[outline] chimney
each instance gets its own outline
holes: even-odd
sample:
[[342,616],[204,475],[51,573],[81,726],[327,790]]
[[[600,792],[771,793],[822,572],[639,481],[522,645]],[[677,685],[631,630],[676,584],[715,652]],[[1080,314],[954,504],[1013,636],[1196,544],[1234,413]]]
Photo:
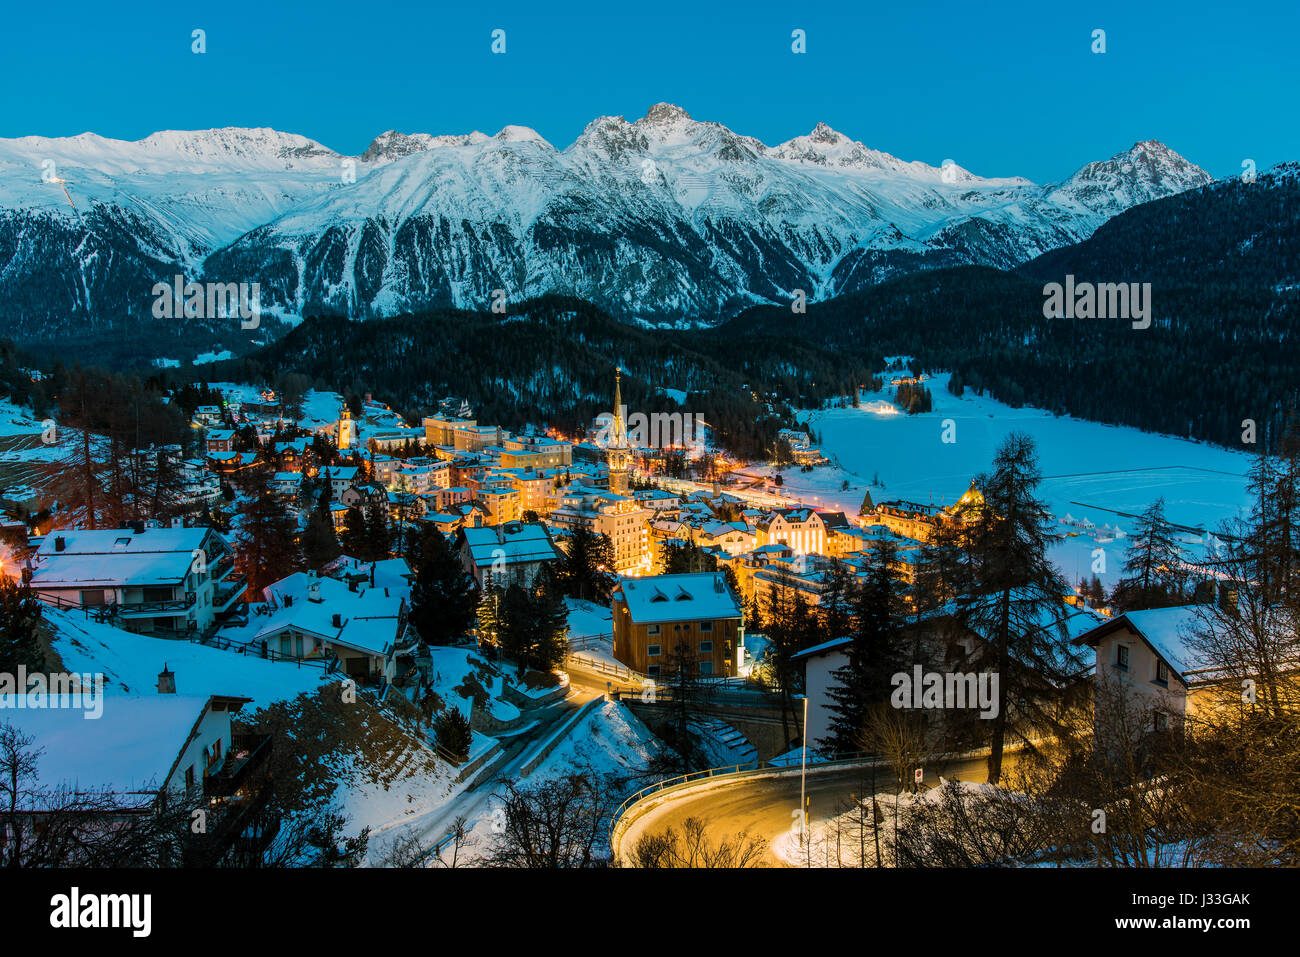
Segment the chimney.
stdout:
[[184,521],[183,517],[179,517],[174,517],[170,520],[170,524],[172,528],[184,528]]
[[340,613],[334,613],[332,616],[332,626],[335,628],[342,628],[342,617]]
[[141,520],[134,520],[130,523],[130,527],[135,534],[143,534],[146,528],[145,523]]
[[321,586],[319,580],[313,580],[309,583],[308,592],[308,600],[319,604],[322,600],[321,595]]
[[370,566],[370,583],[371,587],[375,587],[375,568],[376,562],[372,562]]
[[158,694],[176,694],[175,674],[169,671],[165,662],[164,669],[158,675],[157,688]]
[[66,547],[66,541],[65,537],[60,535],[55,537],[54,543],[56,552],[63,552]]

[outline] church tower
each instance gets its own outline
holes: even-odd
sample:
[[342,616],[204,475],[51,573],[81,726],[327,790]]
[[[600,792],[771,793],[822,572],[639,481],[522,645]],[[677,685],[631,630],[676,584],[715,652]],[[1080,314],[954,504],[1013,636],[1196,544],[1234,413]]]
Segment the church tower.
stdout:
[[337,447],[341,452],[350,449],[355,437],[355,426],[352,420],[346,402],[340,409],[340,416],[337,426]]
[[614,397],[614,419],[611,439],[606,451],[610,491],[619,494],[627,494],[632,455],[627,439],[625,418],[621,398],[621,368],[616,368],[616,381]]

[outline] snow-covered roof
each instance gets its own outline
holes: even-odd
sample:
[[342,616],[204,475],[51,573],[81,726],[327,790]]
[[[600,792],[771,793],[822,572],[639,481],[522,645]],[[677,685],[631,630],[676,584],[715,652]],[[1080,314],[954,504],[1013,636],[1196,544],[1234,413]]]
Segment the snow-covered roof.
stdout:
[[[346,583],[329,578],[319,578],[300,571],[267,587],[263,593],[273,607],[269,615],[251,622],[254,628],[251,638],[257,640],[274,635],[288,628],[306,632],[368,654],[383,655],[390,650],[398,636],[398,626],[404,595],[378,585],[372,589],[367,582],[358,583],[354,592]],[[309,600],[312,583],[320,585],[320,601]]]
[[165,666],[172,671],[180,694],[238,696],[253,699],[253,708],[262,708],[312,690],[326,677],[322,669],[301,668],[192,642],[184,642],[134,633],[90,619],[77,612],[46,608],[43,616],[53,631],[52,643],[66,669],[73,673],[104,674],[106,695],[137,694],[154,687],[158,673]]
[[1172,667],[1181,674],[1207,666],[1200,655],[1190,647],[1188,642],[1197,619],[1197,606],[1175,606],[1175,607],[1127,612],[1124,616],[1133,626]]
[[683,620],[703,620],[741,617],[741,609],[721,572],[707,572],[621,579],[619,591],[626,603],[632,621],[637,624],[669,622]]
[[[42,752],[35,757],[39,784],[45,787],[66,786],[78,791],[105,790],[121,794],[133,792],[155,792],[162,788],[208,704],[208,697],[165,694],[104,697],[101,717],[91,720],[83,709],[18,707],[15,695],[0,696],[0,719],[34,738]],[[140,803],[145,803],[152,795],[142,793]]]
[[1090,629],[1075,638],[1079,642],[1094,645],[1103,637],[1126,625],[1139,634],[1168,665],[1182,677],[1191,672],[1212,667],[1214,663],[1205,660],[1204,656],[1190,644],[1198,618],[1197,605],[1186,605],[1146,610],[1129,611],[1094,629]]
[[[166,527],[137,532],[131,529],[73,530],[46,536],[34,560],[32,586],[174,585],[186,577],[190,570],[195,550],[201,550],[211,530],[205,527],[176,528]],[[60,538],[64,548],[57,549]]]
[[800,658],[808,658],[821,655],[847,647],[853,641],[852,636],[844,636],[823,642],[805,649],[791,656],[792,660]]
[[502,525],[464,529],[465,540],[471,559],[476,566],[488,567],[496,560],[501,559],[510,564],[553,560],[557,557],[557,552],[546,527],[535,523],[509,523]]

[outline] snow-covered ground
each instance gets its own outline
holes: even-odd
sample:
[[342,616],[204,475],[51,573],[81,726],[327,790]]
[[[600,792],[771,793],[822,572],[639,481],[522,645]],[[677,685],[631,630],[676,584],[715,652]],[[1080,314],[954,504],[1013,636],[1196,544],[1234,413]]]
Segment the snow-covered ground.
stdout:
[[[948,374],[941,373],[925,379],[933,399],[932,412],[908,416],[889,401],[893,390],[865,394],[860,408],[828,408],[803,415],[821,437],[821,449],[835,463],[804,474],[794,467],[784,470],[783,495],[856,515],[867,490],[876,502],[894,499],[949,505],[966,490],[974,476],[989,469],[998,446],[1012,430],[1028,433],[1036,440],[1043,479],[1040,492],[1057,518],[1089,519],[1099,529],[1108,525],[1129,532],[1134,520],[1116,512],[1137,513],[1163,495],[1170,522],[1209,529],[1247,509],[1246,476],[1253,456],[1247,451],[1233,451],[1204,443],[1066,417],[1031,408],[1014,409],[986,396],[953,397],[947,390]],[[1070,581],[1092,574],[1095,548],[1105,549],[1105,572],[1098,576],[1108,587],[1114,584],[1123,559],[1125,541],[1104,533],[1073,536],[1053,548],[1053,558]],[[1059,524],[1061,534],[1079,530]],[[956,441],[944,442],[945,429]],[[882,485],[870,486],[877,476]]]
[[79,611],[61,611],[47,607],[43,613],[55,634],[53,645],[68,672],[105,674],[105,694],[151,694],[156,688],[158,675],[165,667],[175,675],[177,693],[185,695],[228,695],[252,698],[249,712],[316,690],[327,680],[323,669],[255,658],[194,643],[139,635],[88,619]]
[[578,599],[566,599],[569,629],[568,638],[571,643],[586,638],[612,638],[612,614],[610,606]]

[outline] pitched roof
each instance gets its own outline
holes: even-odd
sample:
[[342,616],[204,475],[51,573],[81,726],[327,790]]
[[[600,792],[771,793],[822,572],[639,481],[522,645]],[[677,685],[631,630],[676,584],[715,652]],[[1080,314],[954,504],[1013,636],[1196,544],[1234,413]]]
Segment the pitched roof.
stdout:
[[81,709],[16,707],[16,695],[3,696],[0,718],[36,738],[42,752],[36,759],[40,784],[49,787],[64,785],[79,791],[104,790],[120,794],[140,793],[140,804],[147,803],[165,783],[211,699],[206,697],[161,694],[136,696],[115,696],[106,699],[99,719],[87,720],[87,712]]
[[[201,550],[212,529],[205,527],[167,528],[148,528],[143,533],[128,529],[72,530],[46,536],[37,554],[33,567],[32,586],[111,585],[175,585],[188,575],[197,550]],[[59,538],[65,543],[62,551],[57,548]]]
[[1095,647],[1101,639],[1126,626],[1140,635],[1160,658],[1181,676],[1213,666],[1190,642],[1198,615],[1198,605],[1187,605],[1126,612],[1077,636],[1073,641]]
[[703,620],[742,617],[738,601],[726,583],[725,576],[719,572],[706,572],[621,579],[617,595],[621,595],[626,603],[632,621],[637,624],[669,622],[683,620]]
[[545,526],[535,523],[507,523],[503,525],[480,527],[468,527],[464,529],[465,540],[472,562],[479,567],[489,566],[500,557],[508,564],[553,560],[559,556]]

